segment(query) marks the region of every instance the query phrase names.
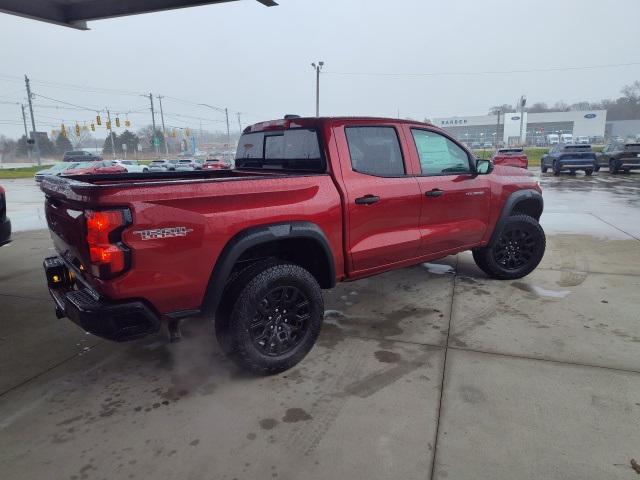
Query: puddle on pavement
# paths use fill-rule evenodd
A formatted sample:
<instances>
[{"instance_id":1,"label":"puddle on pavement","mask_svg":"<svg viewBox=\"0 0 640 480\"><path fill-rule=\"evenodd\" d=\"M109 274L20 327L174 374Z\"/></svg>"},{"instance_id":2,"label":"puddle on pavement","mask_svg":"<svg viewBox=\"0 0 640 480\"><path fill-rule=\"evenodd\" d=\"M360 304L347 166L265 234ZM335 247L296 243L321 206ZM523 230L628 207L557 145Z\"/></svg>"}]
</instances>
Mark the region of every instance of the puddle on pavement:
<instances>
[{"instance_id":1,"label":"puddle on pavement","mask_svg":"<svg viewBox=\"0 0 640 480\"><path fill-rule=\"evenodd\" d=\"M546 289L542 287L522 282L514 282L510 285L525 292L531 293L539 297L560 298L564 298L572 292L568 290L554 290Z\"/></svg>"},{"instance_id":2,"label":"puddle on pavement","mask_svg":"<svg viewBox=\"0 0 640 480\"><path fill-rule=\"evenodd\" d=\"M422 263L421 265L428 270L429 273L440 275L447 274L451 274L455 273L453 266L448 265L432 263Z\"/></svg>"}]
</instances>

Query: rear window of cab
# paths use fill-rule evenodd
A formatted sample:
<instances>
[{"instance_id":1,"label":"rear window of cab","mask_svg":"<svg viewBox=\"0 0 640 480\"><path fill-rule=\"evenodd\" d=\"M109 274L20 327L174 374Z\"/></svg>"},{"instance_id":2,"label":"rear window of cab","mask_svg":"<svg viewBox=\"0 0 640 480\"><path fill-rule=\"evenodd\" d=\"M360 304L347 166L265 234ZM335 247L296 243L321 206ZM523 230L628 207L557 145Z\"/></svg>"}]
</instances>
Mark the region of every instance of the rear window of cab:
<instances>
[{"instance_id":1,"label":"rear window of cab","mask_svg":"<svg viewBox=\"0 0 640 480\"><path fill-rule=\"evenodd\" d=\"M239 140L235 160L237 168L289 170L323 173L326 171L326 165L321 152L317 130L300 128L294 129L267 131L248 133L243 134Z\"/></svg>"}]
</instances>

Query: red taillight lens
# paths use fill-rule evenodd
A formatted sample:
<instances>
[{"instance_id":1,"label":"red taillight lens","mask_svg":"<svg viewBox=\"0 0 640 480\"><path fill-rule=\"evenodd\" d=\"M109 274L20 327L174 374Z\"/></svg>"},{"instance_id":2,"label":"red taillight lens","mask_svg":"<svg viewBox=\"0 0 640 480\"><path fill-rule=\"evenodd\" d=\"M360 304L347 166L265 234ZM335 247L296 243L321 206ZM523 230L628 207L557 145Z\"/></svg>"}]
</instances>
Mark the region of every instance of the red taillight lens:
<instances>
[{"instance_id":1,"label":"red taillight lens","mask_svg":"<svg viewBox=\"0 0 640 480\"><path fill-rule=\"evenodd\" d=\"M129 213L125 210L107 210L99 211L87 210L85 213L87 233L86 239L88 243L92 274L103 279L110 278L124 271L128 262L128 250L121 242L120 234L122 230L129 222Z\"/></svg>"}]
</instances>

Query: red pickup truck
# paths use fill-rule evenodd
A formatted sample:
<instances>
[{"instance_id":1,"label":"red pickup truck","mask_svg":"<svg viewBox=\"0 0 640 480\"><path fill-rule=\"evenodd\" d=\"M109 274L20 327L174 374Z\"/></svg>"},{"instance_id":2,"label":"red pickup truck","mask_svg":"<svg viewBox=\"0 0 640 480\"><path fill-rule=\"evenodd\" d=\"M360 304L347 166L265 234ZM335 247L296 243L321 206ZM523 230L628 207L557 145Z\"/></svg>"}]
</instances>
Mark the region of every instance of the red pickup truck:
<instances>
[{"instance_id":1,"label":"red pickup truck","mask_svg":"<svg viewBox=\"0 0 640 480\"><path fill-rule=\"evenodd\" d=\"M202 316L213 320L222 349L245 369L264 374L276 373L294 366L310 351L320 331L324 313L321 289L331 289L337 282L348 281L470 250L479 267L492 278L513 279L527 275L539 264L545 249L545 235L538 222L544 207L540 187L531 173L517 168L493 166L489 160L480 160L445 132L429 124L383 118L288 118L247 126L240 138L233 170L117 174L46 178L40 186L46 195L46 216L58 256L46 258L43 265L59 317L66 316L88 331L112 340L126 340L157 332L164 321L175 335L177 322L183 317Z\"/></svg>"}]
</instances>

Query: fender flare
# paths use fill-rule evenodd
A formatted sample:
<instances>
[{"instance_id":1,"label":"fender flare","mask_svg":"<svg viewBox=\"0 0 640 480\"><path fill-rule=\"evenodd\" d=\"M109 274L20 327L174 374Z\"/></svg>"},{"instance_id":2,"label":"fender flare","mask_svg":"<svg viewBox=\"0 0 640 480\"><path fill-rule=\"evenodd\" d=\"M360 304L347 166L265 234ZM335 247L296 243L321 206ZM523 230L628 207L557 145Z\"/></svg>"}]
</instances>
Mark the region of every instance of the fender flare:
<instances>
[{"instance_id":1,"label":"fender flare","mask_svg":"<svg viewBox=\"0 0 640 480\"><path fill-rule=\"evenodd\" d=\"M511 216L517 205L522 202L532 200L540 207L533 217L537 220L539 220L544 208L544 201L541 193L536 190L529 189L515 191L511 194L506 201L502 209L489 242L489 245L493 245L509 216Z\"/></svg>"},{"instance_id":2,"label":"fender flare","mask_svg":"<svg viewBox=\"0 0 640 480\"><path fill-rule=\"evenodd\" d=\"M317 225L311 222L299 221L264 225L248 228L239 232L229 240L218 257L209 280L202 305L201 312L207 315L214 315L219 305L228 279L235 264L242 254L252 247L284 239L310 239L318 243L324 252L328 264L330 277L328 288L334 287L336 278L334 257L328 241L322 229Z\"/></svg>"}]
</instances>

